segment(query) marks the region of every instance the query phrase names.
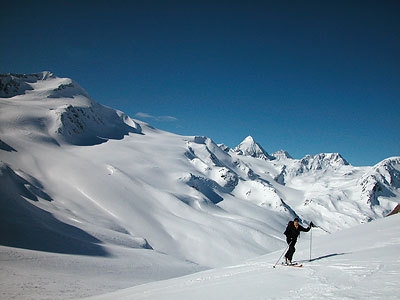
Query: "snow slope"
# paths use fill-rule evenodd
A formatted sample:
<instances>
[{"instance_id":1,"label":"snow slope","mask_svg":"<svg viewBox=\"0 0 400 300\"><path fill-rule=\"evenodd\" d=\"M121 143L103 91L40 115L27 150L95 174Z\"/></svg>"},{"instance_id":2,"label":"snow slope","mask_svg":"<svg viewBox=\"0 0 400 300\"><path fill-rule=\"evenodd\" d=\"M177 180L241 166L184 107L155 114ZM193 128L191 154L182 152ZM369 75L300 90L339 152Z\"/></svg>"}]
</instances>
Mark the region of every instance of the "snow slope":
<instances>
[{"instance_id":1,"label":"snow slope","mask_svg":"<svg viewBox=\"0 0 400 300\"><path fill-rule=\"evenodd\" d=\"M146 284L104 295L91 298L91 299L149 299L155 300L168 299L182 300L191 299L299 299L398 299L398 278L400 274L400 237L398 233L398 225L400 221L400 214L358 226L331 235L314 238L311 261L309 259L308 239L299 243L296 255L303 268L288 267L279 265L274 269L272 267L276 258L281 253L275 252L232 266L205 271L178 278Z\"/></svg>"},{"instance_id":2,"label":"snow slope","mask_svg":"<svg viewBox=\"0 0 400 300\"><path fill-rule=\"evenodd\" d=\"M48 71L30 75L0 75L0 202L1 206L0 249L2 274L14 274L1 277L3 295L8 298L29 293L31 298L67 298L97 294L156 280L179 276L208 268L225 266L282 249L285 245L282 233L288 220L300 217L305 225L312 220L330 233L383 217L400 203L400 157L389 158L372 167L352 167L340 154L324 153L296 160L283 150L270 155L249 136L235 149L217 145L210 138L201 136L182 136L158 130L145 123L134 120L122 112L103 106L91 99L87 92L71 79L58 77ZM99 284L92 283L98 277Z\"/></svg>"}]
</instances>

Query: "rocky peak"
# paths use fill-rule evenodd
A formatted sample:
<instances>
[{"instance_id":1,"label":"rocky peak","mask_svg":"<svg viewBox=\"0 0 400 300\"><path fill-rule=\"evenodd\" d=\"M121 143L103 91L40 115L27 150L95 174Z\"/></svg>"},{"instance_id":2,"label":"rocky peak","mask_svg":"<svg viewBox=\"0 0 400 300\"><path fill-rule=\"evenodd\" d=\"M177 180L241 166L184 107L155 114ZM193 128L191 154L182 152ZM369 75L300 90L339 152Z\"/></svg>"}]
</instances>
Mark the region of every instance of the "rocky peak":
<instances>
[{"instance_id":1,"label":"rocky peak","mask_svg":"<svg viewBox=\"0 0 400 300\"><path fill-rule=\"evenodd\" d=\"M236 147L234 148L234 152L235 152L240 155L247 156L249 156L266 160L270 160L275 159L267 153L262 147L262 146L255 141L252 136L248 136Z\"/></svg>"}]
</instances>

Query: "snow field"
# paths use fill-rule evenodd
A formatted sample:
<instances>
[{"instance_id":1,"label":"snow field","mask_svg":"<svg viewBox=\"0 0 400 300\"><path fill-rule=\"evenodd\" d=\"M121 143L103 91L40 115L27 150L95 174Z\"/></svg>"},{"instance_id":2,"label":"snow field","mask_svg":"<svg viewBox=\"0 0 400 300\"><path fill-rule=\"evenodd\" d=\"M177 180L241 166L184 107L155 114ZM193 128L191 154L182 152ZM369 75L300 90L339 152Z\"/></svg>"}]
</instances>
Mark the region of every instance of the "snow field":
<instances>
[{"instance_id":1,"label":"snow field","mask_svg":"<svg viewBox=\"0 0 400 300\"><path fill-rule=\"evenodd\" d=\"M168 280L150 283L104 295L93 297L89 299L178 299L259 299L366 299L398 299L398 277L400 273L400 238L398 234L397 225L400 220L400 215L395 216L365 224L330 235L320 235L314 238L313 258L309 261L308 239L302 239L296 246L299 250L294 254L304 266L300 268L280 266L272 268L274 261L280 255L279 251L255 258L234 266L219 268Z\"/></svg>"}]
</instances>

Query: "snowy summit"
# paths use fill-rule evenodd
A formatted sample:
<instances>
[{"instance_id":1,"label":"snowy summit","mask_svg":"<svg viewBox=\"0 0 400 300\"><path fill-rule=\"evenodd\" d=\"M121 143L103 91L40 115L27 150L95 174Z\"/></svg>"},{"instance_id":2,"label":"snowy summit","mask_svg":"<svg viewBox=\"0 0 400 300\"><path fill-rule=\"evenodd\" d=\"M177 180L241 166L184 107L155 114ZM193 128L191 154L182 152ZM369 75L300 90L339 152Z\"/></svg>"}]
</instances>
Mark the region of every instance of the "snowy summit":
<instances>
[{"instance_id":1,"label":"snowy summit","mask_svg":"<svg viewBox=\"0 0 400 300\"><path fill-rule=\"evenodd\" d=\"M235 146L234 151L240 155L250 156L252 157L259 158L267 160L272 160L273 158L263 149L261 145L259 145L251 136L247 136L236 148Z\"/></svg>"},{"instance_id":2,"label":"snowy summit","mask_svg":"<svg viewBox=\"0 0 400 300\"><path fill-rule=\"evenodd\" d=\"M282 149L270 155L250 136L233 149L215 143L211 138L203 136L182 136L159 130L120 111L99 104L76 82L68 78L60 78L48 71L32 75L0 74L0 154L1 225L2 293L4 298L62 299L94 296L103 298L150 299L187 299L238 299L308 297L343 299L349 291L349 298L362 298L368 295L369 288L377 288L375 297L391 298L394 288L384 292L377 289L385 282L397 284L399 242L395 225L398 215L382 220L400 204L400 157L391 157L374 166L354 167L338 153L322 153L295 159ZM283 232L288 221L296 217L307 227L312 220L318 227L300 237L294 259L305 263L303 269L271 268L287 245ZM294 286L289 290L281 285L289 276ZM308 248L312 238L314 252L309 263Z\"/></svg>"}]
</instances>

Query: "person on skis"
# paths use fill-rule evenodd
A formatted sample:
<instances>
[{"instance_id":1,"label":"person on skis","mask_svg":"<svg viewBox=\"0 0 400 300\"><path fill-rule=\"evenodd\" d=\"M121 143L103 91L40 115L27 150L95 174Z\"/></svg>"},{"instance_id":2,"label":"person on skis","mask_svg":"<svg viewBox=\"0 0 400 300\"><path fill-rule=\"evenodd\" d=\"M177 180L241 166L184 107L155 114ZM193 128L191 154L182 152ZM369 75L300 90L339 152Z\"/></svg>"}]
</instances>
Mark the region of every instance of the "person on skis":
<instances>
[{"instance_id":1,"label":"person on skis","mask_svg":"<svg viewBox=\"0 0 400 300\"><path fill-rule=\"evenodd\" d=\"M294 221L290 221L288 224L284 233L286 237L286 240L289 246L288 250L285 255L285 263L288 264L292 264L292 261L293 255L296 249L295 250L295 245L297 241L298 236L299 236L301 231L306 232L310 231L311 227L313 227L314 226L312 222L310 223L309 227L305 228L299 224L299 219L295 217Z\"/></svg>"}]
</instances>

